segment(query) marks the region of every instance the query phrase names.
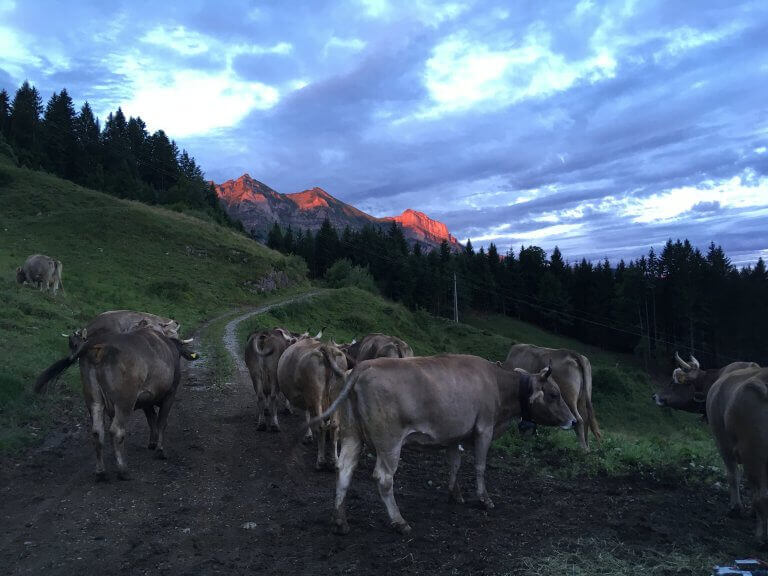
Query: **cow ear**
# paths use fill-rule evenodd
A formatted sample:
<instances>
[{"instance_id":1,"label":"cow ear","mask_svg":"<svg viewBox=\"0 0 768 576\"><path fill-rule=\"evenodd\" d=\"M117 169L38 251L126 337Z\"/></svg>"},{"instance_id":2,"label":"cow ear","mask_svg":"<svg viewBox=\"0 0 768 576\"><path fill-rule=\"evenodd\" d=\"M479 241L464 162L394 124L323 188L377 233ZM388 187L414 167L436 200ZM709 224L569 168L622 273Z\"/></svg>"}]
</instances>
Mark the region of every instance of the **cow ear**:
<instances>
[{"instance_id":1,"label":"cow ear","mask_svg":"<svg viewBox=\"0 0 768 576\"><path fill-rule=\"evenodd\" d=\"M81 334L81 336L84 340L87 339L87 328L83 328Z\"/></svg>"},{"instance_id":2,"label":"cow ear","mask_svg":"<svg viewBox=\"0 0 768 576\"><path fill-rule=\"evenodd\" d=\"M538 400L543 398L544 394L542 390L539 390L530 396L529 401L529 403L532 404Z\"/></svg>"}]
</instances>

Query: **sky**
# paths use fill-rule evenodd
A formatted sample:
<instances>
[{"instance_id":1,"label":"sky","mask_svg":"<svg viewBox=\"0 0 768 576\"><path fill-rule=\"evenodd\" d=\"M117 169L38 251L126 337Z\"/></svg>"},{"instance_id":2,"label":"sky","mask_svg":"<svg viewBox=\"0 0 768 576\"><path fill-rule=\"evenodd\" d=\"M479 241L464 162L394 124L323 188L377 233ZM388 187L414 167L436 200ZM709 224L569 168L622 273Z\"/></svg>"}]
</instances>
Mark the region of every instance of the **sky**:
<instances>
[{"instance_id":1,"label":"sky","mask_svg":"<svg viewBox=\"0 0 768 576\"><path fill-rule=\"evenodd\" d=\"M102 118L117 108L144 119L151 130L163 129L198 160L209 178L219 182L247 173L284 194L316 186L376 216L393 215L412 207L446 223L455 236L479 246L495 242L501 251L535 243L549 251L557 244L568 259L634 258L672 238L687 238L704 249L712 241L722 245L737 265L768 256L768 1L632 1L455 2L371 0L278 2L205 1L163 2L0 0L0 86L11 92L26 78L48 96L66 86L78 106L87 99Z\"/></svg>"}]
</instances>

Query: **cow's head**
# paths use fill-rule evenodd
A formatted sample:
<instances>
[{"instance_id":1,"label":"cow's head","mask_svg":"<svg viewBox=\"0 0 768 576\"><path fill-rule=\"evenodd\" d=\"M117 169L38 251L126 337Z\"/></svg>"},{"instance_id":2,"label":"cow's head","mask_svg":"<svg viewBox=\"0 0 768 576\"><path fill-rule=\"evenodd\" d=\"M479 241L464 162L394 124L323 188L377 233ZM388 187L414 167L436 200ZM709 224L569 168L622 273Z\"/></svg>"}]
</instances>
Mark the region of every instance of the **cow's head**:
<instances>
[{"instance_id":1,"label":"cow's head","mask_svg":"<svg viewBox=\"0 0 768 576\"><path fill-rule=\"evenodd\" d=\"M183 340L177 337L168 337L169 340L175 345L181 356L187 360L194 360L200 357L193 349L191 345L194 339L192 338L187 339Z\"/></svg>"},{"instance_id":2,"label":"cow's head","mask_svg":"<svg viewBox=\"0 0 768 576\"><path fill-rule=\"evenodd\" d=\"M702 370L698 361L691 355L689 362L685 362L676 352L675 359L678 366L674 369L670 382L651 397L658 406L665 406L680 410L697 413L701 413L705 411L706 398L708 390L713 382L713 371Z\"/></svg>"},{"instance_id":3,"label":"cow's head","mask_svg":"<svg viewBox=\"0 0 768 576\"><path fill-rule=\"evenodd\" d=\"M527 398L528 406L528 413L532 421L543 425L558 426L564 429L571 429L576 423L574 416L562 397L559 387L551 377L552 369L550 365L537 373L526 373L521 370L517 370L521 375L521 386L527 374L530 388L530 393ZM527 401L521 397L521 402Z\"/></svg>"},{"instance_id":4,"label":"cow's head","mask_svg":"<svg viewBox=\"0 0 768 576\"><path fill-rule=\"evenodd\" d=\"M70 357L72 358L77 356L86 342L88 334L86 328L76 330L71 334L62 334L62 336L68 339L68 345L70 352Z\"/></svg>"},{"instance_id":5,"label":"cow's head","mask_svg":"<svg viewBox=\"0 0 768 576\"><path fill-rule=\"evenodd\" d=\"M22 267L17 267L16 272L16 279L17 283L21 284L25 282L26 280L26 275Z\"/></svg>"}]
</instances>

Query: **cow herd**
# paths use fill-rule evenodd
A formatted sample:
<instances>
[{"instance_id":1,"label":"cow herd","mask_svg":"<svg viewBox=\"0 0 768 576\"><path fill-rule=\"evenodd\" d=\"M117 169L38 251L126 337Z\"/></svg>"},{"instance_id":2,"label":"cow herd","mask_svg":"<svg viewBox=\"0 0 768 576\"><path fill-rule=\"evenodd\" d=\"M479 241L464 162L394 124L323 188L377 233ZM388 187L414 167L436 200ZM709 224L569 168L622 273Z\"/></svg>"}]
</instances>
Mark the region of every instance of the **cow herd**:
<instances>
[{"instance_id":1,"label":"cow herd","mask_svg":"<svg viewBox=\"0 0 768 576\"><path fill-rule=\"evenodd\" d=\"M456 353L418 358L406 341L377 332L345 345L321 340L322 330L314 337L278 327L249 334L243 355L254 389L258 430L280 431L278 414L282 408L305 411L304 441L317 443L316 468L336 470L336 492L333 516L334 531L349 532L344 500L364 444L377 456L373 475L393 528L404 534L411 530L395 502L393 483L404 443L447 448L449 467L448 492L453 501L464 502L457 478L464 446L473 446L477 500L484 508L494 508L485 486L486 457L492 441L516 423L522 431L540 425L574 429L582 449L589 450L589 430L599 442L601 435L592 404L592 370L588 358L573 351L522 344L513 345L504 363ZM120 479L129 477L124 442L127 423L133 410L143 409L150 429L148 447L164 458L164 432L179 384L181 358L196 359L188 341L179 338L179 324L172 319L141 312L118 310L101 313L85 327L68 335L69 353L44 371L34 385L38 392L75 362L79 362L84 398L89 413L98 479L107 478L102 454L107 429L110 433ZM747 362L734 363L720 370L702 370L695 357L686 362L677 356L671 382L652 397L658 405L702 414L708 420L729 478L731 513L741 514L740 465L754 490L754 507L757 518L756 537L762 542L768 540L768 421L768 370ZM18 280L55 289L61 285L61 264L37 255L16 271ZM106 429L106 414L112 420Z\"/></svg>"}]
</instances>

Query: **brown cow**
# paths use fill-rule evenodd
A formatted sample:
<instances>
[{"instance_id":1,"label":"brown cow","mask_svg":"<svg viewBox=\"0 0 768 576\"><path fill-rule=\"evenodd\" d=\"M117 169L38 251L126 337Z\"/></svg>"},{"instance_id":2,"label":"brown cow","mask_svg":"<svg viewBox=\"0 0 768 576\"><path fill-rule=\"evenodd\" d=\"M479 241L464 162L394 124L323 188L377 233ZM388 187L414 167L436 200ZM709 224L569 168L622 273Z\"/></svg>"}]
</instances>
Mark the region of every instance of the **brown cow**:
<instances>
[{"instance_id":1,"label":"brown cow","mask_svg":"<svg viewBox=\"0 0 768 576\"><path fill-rule=\"evenodd\" d=\"M382 357L402 358L414 356L413 350L406 342L399 338L381 333L371 333L362 338L359 342L354 341L348 345L341 347L343 351L357 363L366 360Z\"/></svg>"},{"instance_id":2,"label":"brown cow","mask_svg":"<svg viewBox=\"0 0 768 576\"><path fill-rule=\"evenodd\" d=\"M70 365L79 359L84 398L91 418L91 431L97 458L96 477L103 480L106 476L103 458L104 430L104 412L108 413L112 419L109 430L112 437L118 470L118 478L128 479L124 440L127 424L133 411L140 408L144 411L150 427L149 449L155 449L158 457L165 459L164 436L168 415L174 401L180 378L180 358L194 359L198 356L186 347L187 341L167 337L152 327L145 326L126 333L102 332L100 336L88 338L87 330L83 330L83 341L76 344L76 352L67 359ZM46 380L37 379L42 385L65 369L67 365L58 365L55 370L44 373ZM155 406L159 406L159 413L155 411Z\"/></svg>"},{"instance_id":3,"label":"brown cow","mask_svg":"<svg viewBox=\"0 0 768 576\"><path fill-rule=\"evenodd\" d=\"M762 544L768 543L768 368L748 368L729 372L716 381L709 390L706 403L708 419L728 476L730 496L730 514L741 515L742 505L739 489L741 465L748 481L753 489L753 501L757 519L755 537Z\"/></svg>"},{"instance_id":4,"label":"brown cow","mask_svg":"<svg viewBox=\"0 0 768 576\"><path fill-rule=\"evenodd\" d=\"M63 289L62 280L62 265L61 261L53 259L47 256L39 254L35 254L28 257L22 266L16 269L16 281L21 284L27 282L43 290L51 290L54 296L59 288Z\"/></svg>"},{"instance_id":5,"label":"brown cow","mask_svg":"<svg viewBox=\"0 0 768 576\"><path fill-rule=\"evenodd\" d=\"M462 500L457 478L460 461L459 443L474 440L477 495L483 505L492 509L493 504L486 490L484 476L488 449L493 439L503 434L511 423L522 416L542 424L571 428L576 422L556 385L548 379L551 372L549 368L533 375L521 370L508 370L479 357L464 355L442 355L402 359L382 358L361 362L347 377L345 386L333 404L312 423L326 419L340 407L341 448L335 501L334 522L336 532L348 533L344 501L364 441L376 450L377 458L374 473L380 493L393 526L402 533L410 532L410 527L401 515L393 496L393 479L397 469L402 445L407 442L448 447L450 462L449 492L454 500Z\"/></svg>"},{"instance_id":6,"label":"brown cow","mask_svg":"<svg viewBox=\"0 0 768 576\"><path fill-rule=\"evenodd\" d=\"M670 383L652 396L653 401L659 406L705 415L707 394L712 385L723 376L733 371L748 368L758 368L760 365L750 362L735 362L718 369L701 369L699 362L695 357L691 356L689 362L684 362L676 352L675 357L678 367L673 372Z\"/></svg>"},{"instance_id":7,"label":"brown cow","mask_svg":"<svg viewBox=\"0 0 768 576\"><path fill-rule=\"evenodd\" d=\"M571 350L547 348L527 344L512 345L504 364L507 369L520 368L529 372L537 372L552 364L552 379L559 387L565 401L576 419L575 431L582 449L589 452L587 425L599 442L601 435L592 404L592 371L590 361L584 356Z\"/></svg>"},{"instance_id":8,"label":"brown cow","mask_svg":"<svg viewBox=\"0 0 768 576\"><path fill-rule=\"evenodd\" d=\"M246 344L244 359L250 374L256 396L257 409L258 415L257 430L267 430L266 420L271 419L270 430L280 431L277 413L279 390L277 379L277 368L280 357L289 346L301 339L303 335L297 335L280 328L275 328L268 331L258 331L251 334Z\"/></svg>"},{"instance_id":9,"label":"brown cow","mask_svg":"<svg viewBox=\"0 0 768 576\"><path fill-rule=\"evenodd\" d=\"M315 418L326 409L343 385L344 372L347 368L346 356L338 347L331 344L325 344L315 339L306 339L299 341L287 348L278 361L277 378L280 390L294 407L307 411L307 419L313 418L315 420L309 427L317 441L317 452L316 469L321 470L327 466L325 450L326 432L330 430L333 436L333 465L337 464L338 427L336 418L328 422Z\"/></svg>"},{"instance_id":10,"label":"brown cow","mask_svg":"<svg viewBox=\"0 0 768 576\"><path fill-rule=\"evenodd\" d=\"M179 338L180 324L172 319L149 313L129 310L114 310L101 313L89 322L86 328L92 338L102 332L123 333L145 325L158 329L167 336L173 338Z\"/></svg>"}]
</instances>

